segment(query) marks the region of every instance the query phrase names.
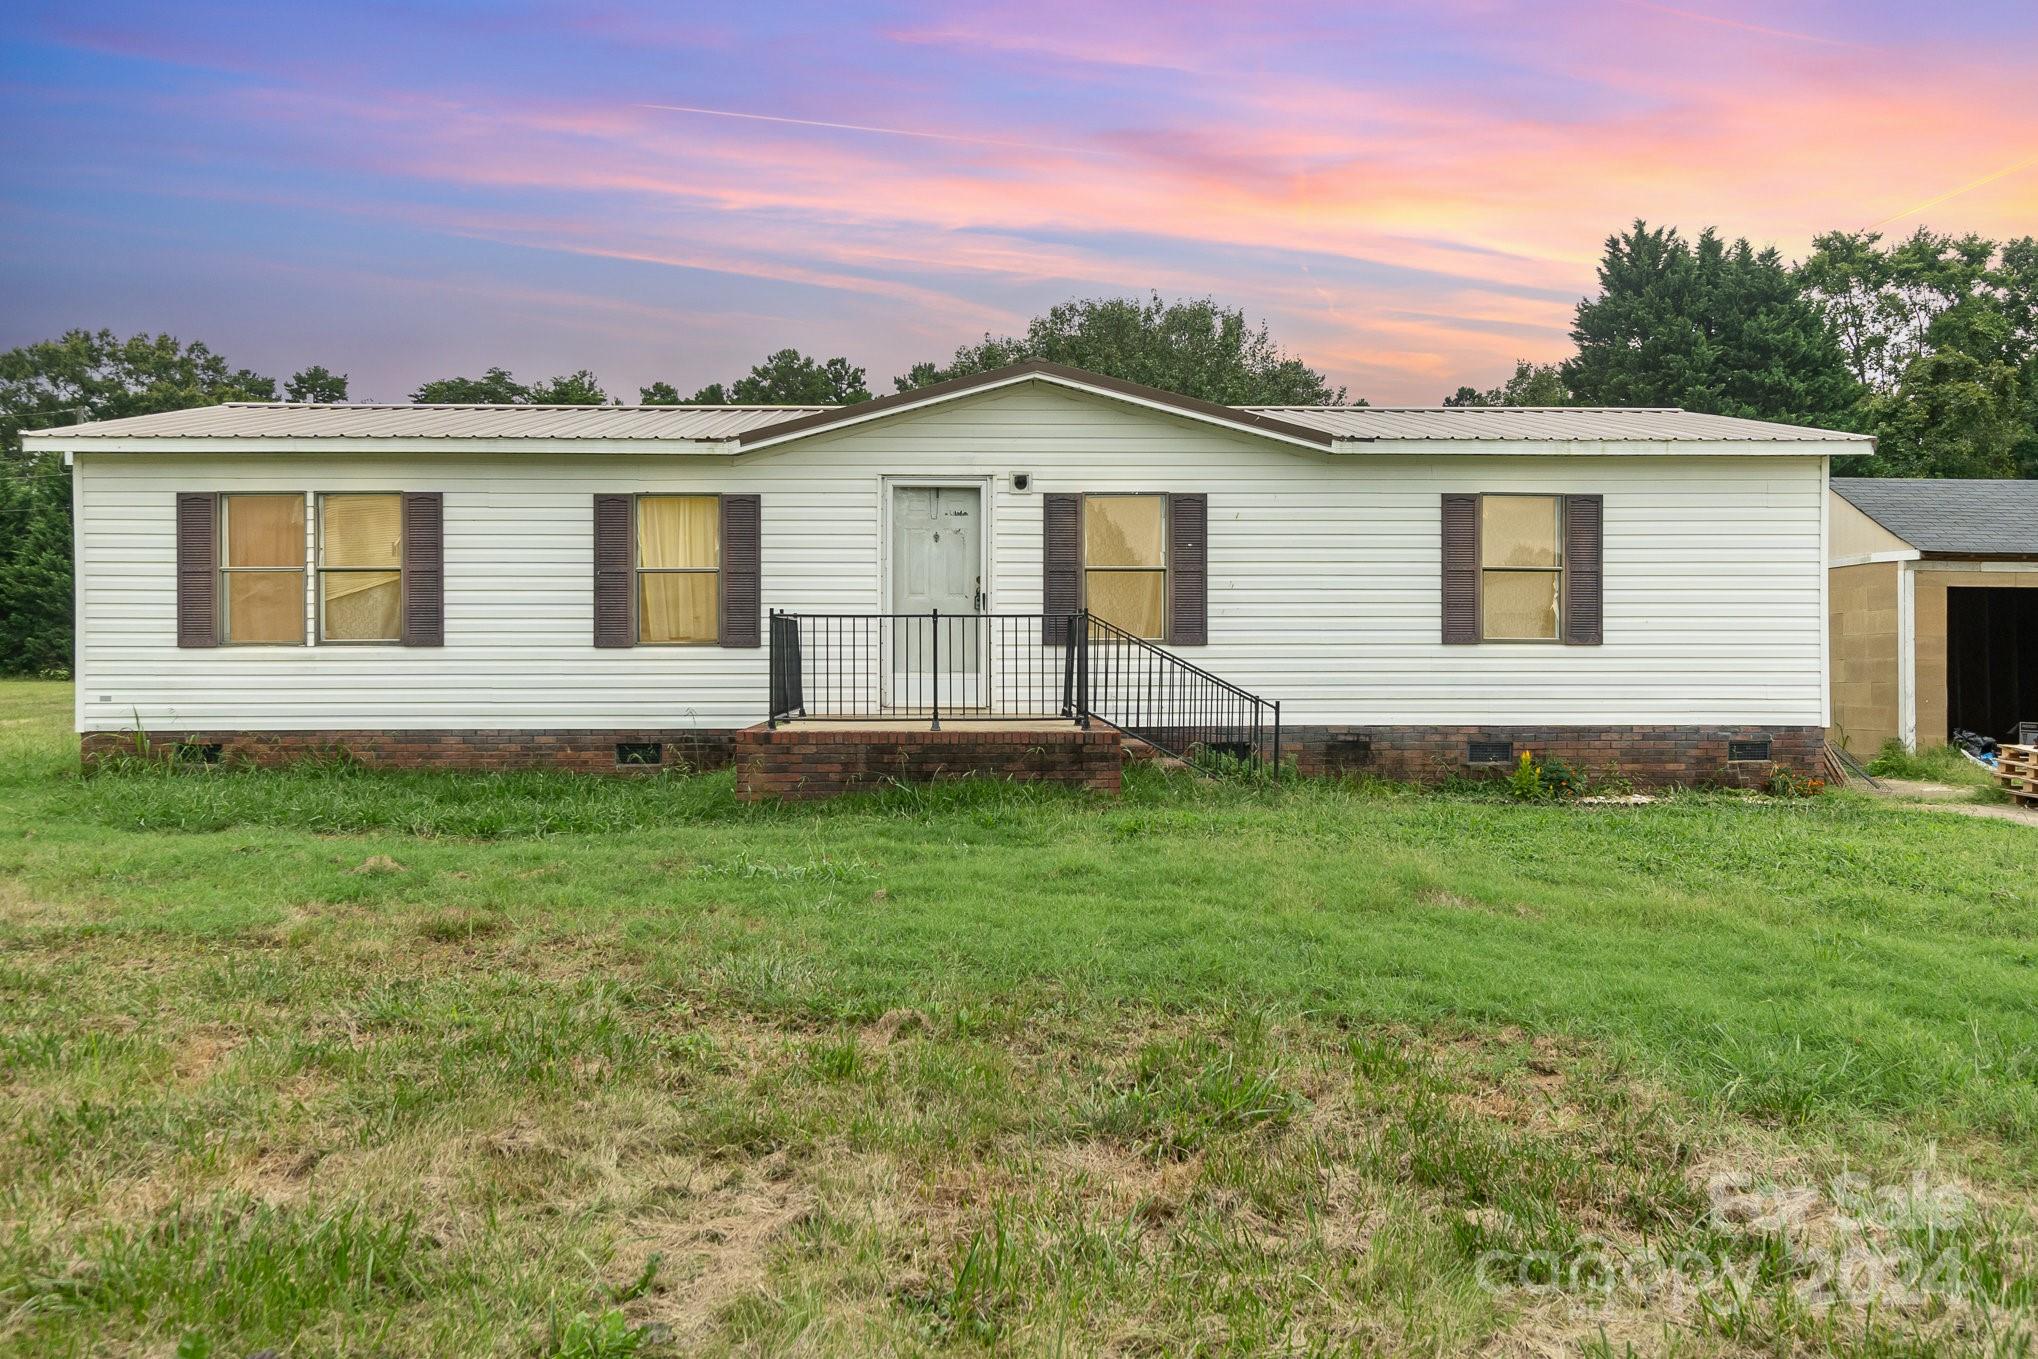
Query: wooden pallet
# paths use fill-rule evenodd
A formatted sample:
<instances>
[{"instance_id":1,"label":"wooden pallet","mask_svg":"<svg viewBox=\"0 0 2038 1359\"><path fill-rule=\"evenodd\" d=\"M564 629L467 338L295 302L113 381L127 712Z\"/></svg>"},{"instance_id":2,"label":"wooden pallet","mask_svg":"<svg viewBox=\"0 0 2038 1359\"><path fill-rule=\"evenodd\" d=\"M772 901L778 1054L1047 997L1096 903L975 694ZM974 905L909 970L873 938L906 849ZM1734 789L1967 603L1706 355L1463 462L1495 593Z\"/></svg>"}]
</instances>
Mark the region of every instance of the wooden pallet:
<instances>
[{"instance_id":1,"label":"wooden pallet","mask_svg":"<svg viewBox=\"0 0 2038 1359\"><path fill-rule=\"evenodd\" d=\"M2025 805L2038 806L2038 746L2005 745L1999 747L1996 774L1999 784L2014 800Z\"/></svg>"}]
</instances>

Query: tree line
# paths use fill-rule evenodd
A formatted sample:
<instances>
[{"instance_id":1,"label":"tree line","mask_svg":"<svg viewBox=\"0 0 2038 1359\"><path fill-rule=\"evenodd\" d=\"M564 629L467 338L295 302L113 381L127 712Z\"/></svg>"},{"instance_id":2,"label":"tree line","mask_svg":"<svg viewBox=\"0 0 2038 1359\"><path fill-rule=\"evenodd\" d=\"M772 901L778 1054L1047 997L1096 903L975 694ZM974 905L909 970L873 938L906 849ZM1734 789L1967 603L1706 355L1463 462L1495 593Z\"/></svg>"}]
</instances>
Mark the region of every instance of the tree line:
<instances>
[{"instance_id":1,"label":"tree line","mask_svg":"<svg viewBox=\"0 0 2038 1359\"><path fill-rule=\"evenodd\" d=\"M1707 229L1695 241L1641 223L1609 239L1598 272L1600 291L1575 309L1572 356L1554 363L1518 362L1512 376L1493 389L1458 388L1448 405L1652 405L1872 433L1878 441L1876 454L1835 468L1840 475L1989 478L2038 476L2038 239L2026 237L1999 243L1974 235L1955 237L1924 229L1887 243L1874 232L1828 232L1798 264Z\"/></svg>"},{"instance_id":2,"label":"tree line","mask_svg":"<svg viewBox=\"0 0 2038 1359\"><path fill-rule=\"evenodd\" d=\"M1998 241L1921 230L1892 241L1871 232L1828 232L1800 262L1705 229L1695 238L1640 222L1606 239L1596 294L1576 305L1569 357L1549 362L1519 361L1509 378L1489 390L1460 386L1444 405L1654 406L1875 433L1877 454L1848 460L1835 473L1930 477L2038 477L2038 238ZM341 402L348 398L348 375L312 365L282 382L230 363L200 342L79 330L0 354L0 674L64 673L70 665L72 584L69 474L57 459L25 456L22 431L232 401ZM984 336L892 379L901 392L1025 360L1049 360L1229 405L1364 404L1275 342L1265 325L1209 298L1166 301L1155 293L1144 299L1072 299L1033 319L1021 336ZM869 399L867 371L841 356L819 360L787 347L727 383L713 382L685 396L664 380L637 389L647 405L830 405ZM494 366L479 376L432 379L410 394L416 403L615 404L590 370L525 383Z\"/></svg>"}]
</instances>

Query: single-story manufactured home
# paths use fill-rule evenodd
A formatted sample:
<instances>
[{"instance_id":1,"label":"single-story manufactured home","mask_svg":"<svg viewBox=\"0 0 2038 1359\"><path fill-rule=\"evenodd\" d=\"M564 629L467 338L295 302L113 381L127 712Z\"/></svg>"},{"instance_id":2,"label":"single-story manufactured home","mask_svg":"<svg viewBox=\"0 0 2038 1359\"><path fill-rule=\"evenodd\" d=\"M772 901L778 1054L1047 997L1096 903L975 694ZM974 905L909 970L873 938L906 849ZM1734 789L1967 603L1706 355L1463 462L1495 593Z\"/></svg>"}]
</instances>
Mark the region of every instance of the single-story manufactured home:
<instances>
[{"instance_id":1,"label":"single-story manufactured home","mask_svg":"<svg viewBox=\"0 0 2038 1359\"><path fill-rule=\"evenodd\" d=\"M1815 772L1826 732L1829 460L1870 450L1857 435L1659 409L1228 407L1046 363L1028 363L836 409L232 404L31 433L29 447L64 452L74 468L77 568L76 722L88 757L148 737L199 757L281 758L339 747L367 763L615 769L772 756L779 773L742 784L770 794L962 765L1109 784L1120 732L1162 747L1411 777L1507 768L1525 751L1647 782L1761 781L1776 767Z\"/></svg>"},{"instance_id":2,"label":"single-story manufactured home","mask_svg":"<svg viewBox=\"0 0 2038 1359\"><path fill-rule=\"evenodd\" d=\"M1838 478L1831 483L1832 741L1860 755L1871 754L1893 739L1912 749L1946 744L1956 730L2016 742L2020 723L2038 723L2038 481Z\"/></svg>"}]
</instances>

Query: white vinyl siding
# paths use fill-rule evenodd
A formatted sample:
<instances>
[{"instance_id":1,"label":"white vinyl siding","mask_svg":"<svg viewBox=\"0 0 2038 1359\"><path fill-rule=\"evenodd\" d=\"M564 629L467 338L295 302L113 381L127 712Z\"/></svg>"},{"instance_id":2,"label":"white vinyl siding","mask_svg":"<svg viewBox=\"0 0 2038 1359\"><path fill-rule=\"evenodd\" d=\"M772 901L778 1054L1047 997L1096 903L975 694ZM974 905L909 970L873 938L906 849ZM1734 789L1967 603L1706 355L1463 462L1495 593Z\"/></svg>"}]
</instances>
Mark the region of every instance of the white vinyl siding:
<instances>
[{"instance_id":1,"label":"white vinyl siding","mask_svg":"<svg viewBox=\"0 0 2038 1359\"><path fill-rule=\"evenodd\" d=\"M1209 644L1189 650L1195 664L1283 704L1287 724L1821 724L1823 456L1778 443L1775 456L1680 455L1665 444L1521 457L1426 448L1418 455L1317 454L1093 398L1025 386L744 456L550 454L79 454L80 722L85 730L216 727L225 729L733 727L764 716L766 649L592 647L592 493L761 494L764 606L839 613L882 610L881 494L888 481L989 477L990 610L1037 611L1041 605L1041 494L1177 491L1209 496ZM311 645L179 651L175 646L174 499L176 491L380 491L397 486L445 493L445 646L426 649ZM1439 501L1444 492L1604 495L1606 639L1601 647L1444 648L1439 641ZM1012 492L1010 473L1031 473L1030 491Z\"/></svg>"}]
</instances>

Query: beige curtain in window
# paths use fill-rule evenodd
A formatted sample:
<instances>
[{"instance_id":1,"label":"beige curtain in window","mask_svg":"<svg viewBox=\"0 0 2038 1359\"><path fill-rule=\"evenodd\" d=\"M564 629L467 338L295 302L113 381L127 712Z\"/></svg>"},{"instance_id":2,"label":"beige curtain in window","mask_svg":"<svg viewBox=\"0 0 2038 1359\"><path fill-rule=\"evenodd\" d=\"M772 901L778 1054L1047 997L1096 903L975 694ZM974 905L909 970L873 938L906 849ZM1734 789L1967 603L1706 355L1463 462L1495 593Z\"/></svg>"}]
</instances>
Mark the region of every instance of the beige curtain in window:
<instances>
[{"instance_id":1,"label":"beige curtain in window","mask_svg":"<svg viewBox=\"0 0 2038 1359\"><path fill-rule=\"evenodd\" d=\"M1497 640L1553 640L1558 637L1561 572L1560 514L1557 497L1492 494L1481 498L1481 590L1482 636Z\"/></svg>"},{"instance_id":2,"label":"beige curtain in window","mask_svg":"<svg viewBox=\"0 0 2038 1359\"><path fill-rule=\"evenodd\" d=\"M1085 497L1083 508L1085 584L1087 609L1095 616L1137 636L1156 639L1165 635L1165 497L1153 495L1099 495Z\"/></svg>"},{"instance_id":3,"label":"beige curtain in window","mask_svg":"<svg viewBox=\"0 0 2038 1359\"><path fill-rule=\"evenodd\" d=\"M647 644L715 643L719 635L718 607L720 551L718 498L711 496L644 496L638 500L638 641Z\"/></svg>"},{"instance_id":4,"label":"beige curtain in window","mask_svg":"<svg viewBox=\"0 0 2038 1359\"><path fill-rule=\"evenodd\" d=\"M719 503L715 496L644 496L638 502L638 566L643 569L716 569L719 565Z\"/></svg>"},{"instance_id":5,"label":"beige curtain in window","mask_svg":"<svg viewBox=\"0 0 2038 1359\"><path fill-rule=\"evenodd\" d=\"M639 576L639 641L643 643L712 643L718 639L717 591L719 576L718 572L647 572Z\"/></svg>"},{"instance_id":6,"label":"beige curtain in window","mask_svg":"<svg viewBox=\"0 0 2038 1359\"><path fill-rule=\"evenodd\" d=\"M233 644L301 644L304 640L305 602L303 570L291 571L230 571L225 574L225 605L226 639Z\"/></svg>"},{"instance_id":7,"label":"beige curtain in window","mask_svg":"<svg viewBox=\"0 0 2038 1359\"><path fill-rule=\"evenodd\" d=\"M305 608L305 500L302 495L236 494L224 497L222 566L223 571L224 638L231 644L301 644L304 640Z\"/></svg>"},{"instance_id":8,"label":"beige curtain in window","mask_svg":"<svg viewBox=\"0 0 2038 1359\"><path fill-rule=\"evenodd\" d=\"M397 494L332 494L320 498L321 636L329 641L397 641L401 634L402 500Z\"/></svg>"},{"instance_id":9,"label":"beige curtain in window","mask_svg":"<svg viewBox=\"0 0 2038 1359\"><path fill-rule=\"evenodd\" d=\"M1091 567L1141 567L1158 569L1164 565L1163 497L1156 496L1099 496L1087 497L1084 504L1085 566Z\"/></svg>"},{"instance_id":10,"label":"beige curtain in window","mask_svg":"<svg viewBox=\"0 0 2038 1359\"><path fill-rule=\"evenodd\" d=\"M402 563L402 498L396 494L358 495L325 495L321 501L320 565L333 567L398 569Z\"/></svg>"},{"instance_id":11,"label":"beige curtain in window","mask_svg":"<svg viewBox=\"0 0 2038 1359\"><path fill-rule=\"evenodd\" d=\"M303 567L305 556L305 503L302 495L250 495L236 494L225 497L225 567Z\"/></svg>"},{"instance_id":12,"label":"beige curtain in window","mask_svg":"<svg viewBox=\"0 0 2038 1359\"><path fill-rule=\"evenodd\" d=\"M323 635L329 641L397 641L401 634L401 575L395 571L333 571L322 574L324 614Z\"/></svg>"},{"instance_id":13,"label":"beige curtain in window","mask_svg":"<svg viewBox=\"0 0 2038 1359\"><path fill-rule=\"evenodd\" d=\"M1139 637L1159 640L1165 633L1164 591L1164 573L1157 571L1096 571L1088 574L1088 608L1093 615Z\"/></svg>"}]
</instances>

